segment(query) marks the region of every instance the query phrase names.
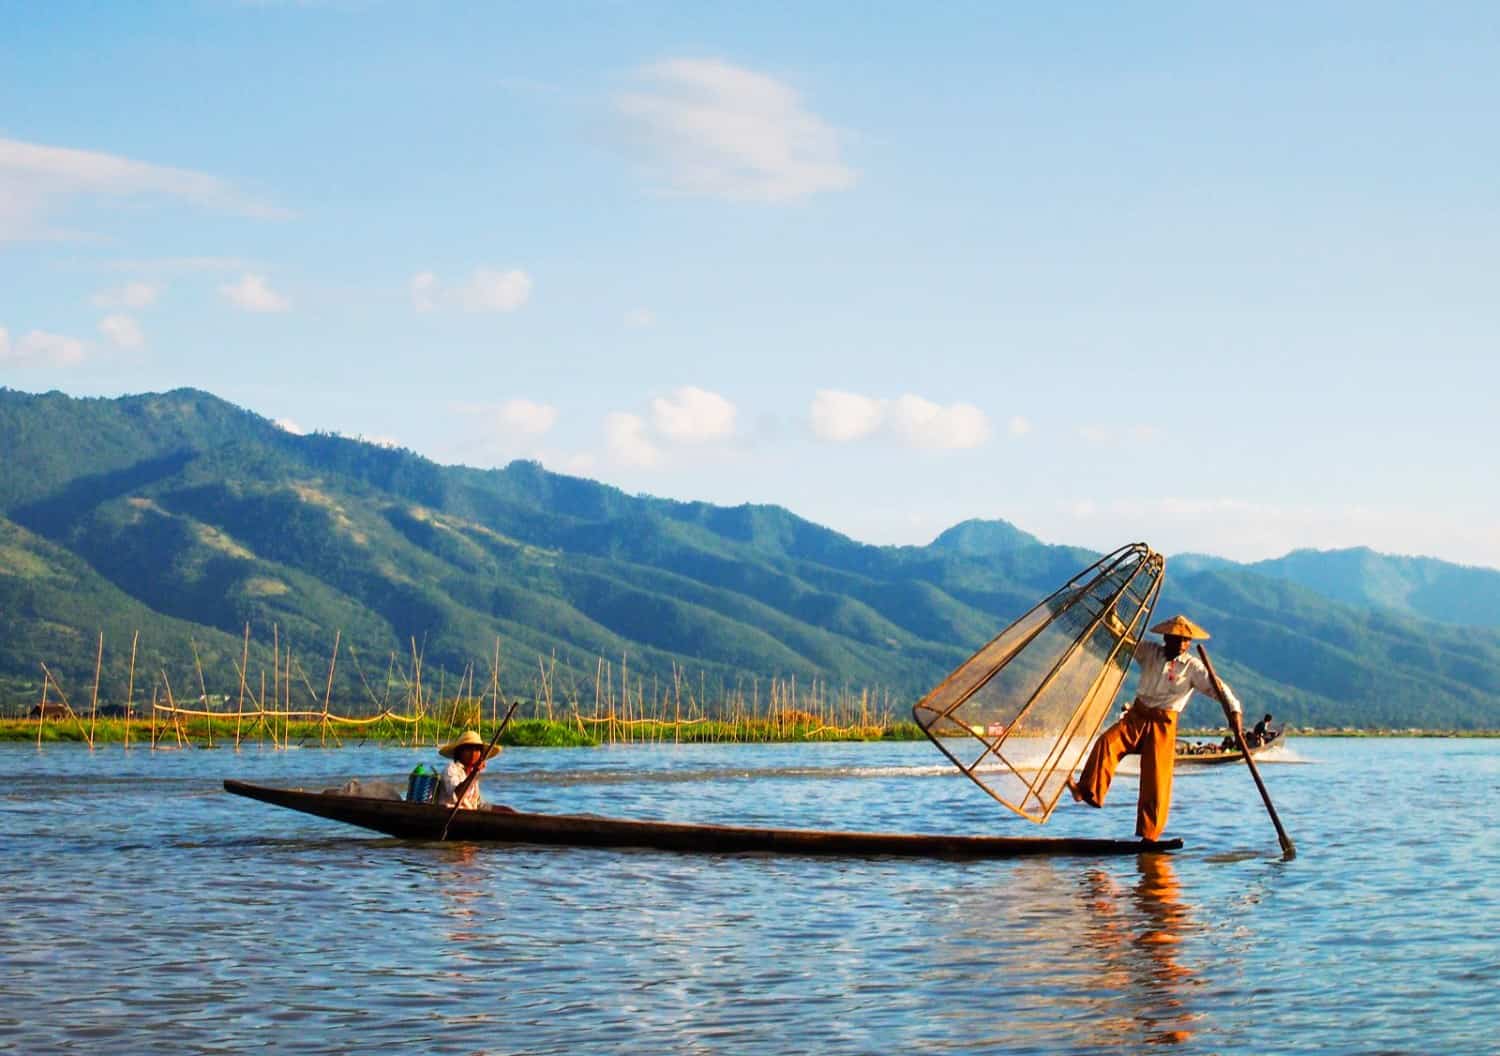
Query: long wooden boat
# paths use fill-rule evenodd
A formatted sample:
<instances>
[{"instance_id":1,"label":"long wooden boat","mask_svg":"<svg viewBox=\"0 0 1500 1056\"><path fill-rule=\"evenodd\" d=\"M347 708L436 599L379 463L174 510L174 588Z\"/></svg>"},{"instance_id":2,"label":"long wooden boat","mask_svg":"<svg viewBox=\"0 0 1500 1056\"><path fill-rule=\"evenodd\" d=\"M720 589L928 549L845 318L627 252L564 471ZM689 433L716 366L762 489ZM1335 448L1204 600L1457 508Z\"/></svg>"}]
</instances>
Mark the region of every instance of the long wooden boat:
<instances>
[{"instance_id":1,"label":"long wooden boat","mask_svg":"<svg viewBox=\"0 0 1500 1056\"><path fill-rule=\"evenodd\" d=\"M460 810L449 828L449 840L598 847L628 847L704 853L754 852L789 855L926 857L959 859L1004 858L1052 855L1102 856L1177 850L1182 840L1151 841L1086 838L1009 837L801 830L640 821L594 816ZM229 793L407 839L438 840L449 810L427 804L262 786L226 779L223 786Z\"/></svg>"},{"instance_id":2,"label":"long wooden boat","mask_svg":"<svg viewBox=\"0 0 1500 1056\"><path fill-rule=\"evenodd\" d=\"M1215 765L1240 761L1244 758L1238 748L1217 750L1205 752L1181 752L1181 745L1188 742L1179 741L1175 759L1176 765ZM1275 735L1265 742L1250 749L1250 755L1256 756L1282 743L1281 730L1277 728Z\"/></svg>"}]
</instances>

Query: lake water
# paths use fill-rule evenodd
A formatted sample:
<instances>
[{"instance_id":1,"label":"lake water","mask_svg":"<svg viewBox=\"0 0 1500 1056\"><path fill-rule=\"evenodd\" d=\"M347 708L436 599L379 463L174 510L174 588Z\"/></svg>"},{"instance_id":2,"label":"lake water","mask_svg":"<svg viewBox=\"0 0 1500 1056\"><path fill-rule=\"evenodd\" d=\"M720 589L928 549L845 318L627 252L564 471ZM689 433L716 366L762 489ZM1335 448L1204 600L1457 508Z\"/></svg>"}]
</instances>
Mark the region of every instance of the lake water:
<instances>
[{"instance_id":1,"label":"lake water","mask_svg":"<svg viewBox=\"0 0 1500 1056\"><path fill-rule=\"evenodd\" d=\"M397 778L433 754L390 748L176 751L0 746L0 1051L163 1053L1131 1053L1153 1045L1185 1053L1489 1053L1500 1051L1500 837L1500 742L1480 740L1292 740L1261 767L1300 856L1286 862L1245 767L1179 768L1170 830L1187 844L1173 855L976 862L817 859L406 843L223 794L222 778L321 788L352 778ZM796 827L1131 837L1135 780L1121 776L1104 811L1065 804L1041 830L1003 810L921 743L507 750L485 775L486 794L522 809Z\"/></svg>"}]
</instances>

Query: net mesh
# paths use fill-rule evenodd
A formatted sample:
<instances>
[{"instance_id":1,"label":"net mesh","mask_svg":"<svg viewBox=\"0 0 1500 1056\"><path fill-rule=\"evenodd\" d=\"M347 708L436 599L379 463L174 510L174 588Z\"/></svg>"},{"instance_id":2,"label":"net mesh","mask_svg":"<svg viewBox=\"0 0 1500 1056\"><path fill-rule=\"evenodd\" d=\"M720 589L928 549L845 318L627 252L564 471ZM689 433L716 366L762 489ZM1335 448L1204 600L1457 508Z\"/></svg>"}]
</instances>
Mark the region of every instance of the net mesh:
<instances>
[{"instance_id":1,"label":"net mesh","mask_svg":"<svg viewBox=\"0 0 1500 1056\"><path fill-rule=\"evenodd\" d=\"M1120 548L1086 569L1007 627L913 707L914 719L961 770L1004 805L1036 823L1046 822L1109 712L1160 590L1164 559L1141 542Z\"/></svg>"}]
</instances>

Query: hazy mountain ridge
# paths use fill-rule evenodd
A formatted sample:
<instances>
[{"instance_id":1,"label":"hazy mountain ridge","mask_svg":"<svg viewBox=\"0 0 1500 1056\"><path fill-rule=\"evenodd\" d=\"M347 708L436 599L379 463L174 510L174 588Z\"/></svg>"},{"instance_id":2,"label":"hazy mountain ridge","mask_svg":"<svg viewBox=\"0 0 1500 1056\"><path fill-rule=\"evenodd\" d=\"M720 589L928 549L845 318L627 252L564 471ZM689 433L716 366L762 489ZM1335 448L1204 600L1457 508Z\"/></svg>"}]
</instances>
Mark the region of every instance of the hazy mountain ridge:
<instances>
[{"instance_id":1,"label":"hazy mountain ridge","mask_svg":"<svg viewBox=\"0 0 1500 1056\"><path fill-rule=\"evenodd\" d=\"M1201 554L1174 555L1168 566L1177 573L1232 569L1286 581L1312 590L1329 599L1358 607L1379 607L1433 621L1462 626L1500 627L1500 570L1456 564L1429 557L1388 555L1363 547L1327 550L1299 549L1277 558L1247 563Z\"/></svg>"},{"instance_id":2,"label":"hazy mountain ridge","mask_svg":"<svg viewBox=\"0 0 1500 1056\"><path fill-rule=\"evenodd\" d=\"M39 659L91 677L96 631L107 628L107 670L117 675L135 626L177 682L190 632L208 663L237 659L243 625L253 624L257 667L274 622L309 664L324 663L336 627L377 668L425 640L429 665L453 668L490 655L495 635L503 637L507 680L521 684L535 671L537 654L556 654L572 678L591 680L596 657L621 658L643 676L670 677L673 663L725 680L774 675L883 686L909 700L1094 556L1082 549L1048 545L1004 522L964 521L924 547L867 546L773 506L721 507L644 497L519 461L501 470L442 467L408 452L327 435L293 436L259 416L192 389L106 401L0 391L0 439L10 456L0 462L0 549L0 687L33 684ZM1396 569L1397 575L1347 583L1302 552L1249 566L1194 555L1171 559L1162 609L1187 609L1214 631L1219 665L1253 710L1263 705L1297 721L1336 725L1500 727L1500 630L1420 618L1423 610L1500 574L1420 559L1336 560L1337 569ZM1448 601L1447 614L1493 625L1485 601ZM341 692L367 694L354 671L339 671ZM1188 721L1212 722L1212 705L1195 705Z\"/></svg>"}]
</instances>

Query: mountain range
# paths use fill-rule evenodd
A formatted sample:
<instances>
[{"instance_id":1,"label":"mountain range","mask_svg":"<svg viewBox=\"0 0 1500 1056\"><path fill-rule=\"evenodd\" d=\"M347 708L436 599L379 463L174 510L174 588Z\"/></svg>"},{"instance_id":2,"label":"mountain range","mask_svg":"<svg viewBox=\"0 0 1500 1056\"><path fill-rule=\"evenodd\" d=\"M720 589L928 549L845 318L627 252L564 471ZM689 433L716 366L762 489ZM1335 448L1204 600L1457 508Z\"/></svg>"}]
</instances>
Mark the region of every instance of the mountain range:
<instances>
[{"instance_id":1,"label":"mountain range","mask_svg":"<svg viewBox=\"0 0 1500 1056\"><path fill-rule=\"evenodd\" d=\"M718 506L638 495L522 461L491 470L439 465L411 452L329 434L295 435L250 411L194 389L101 400L0 389L0 699L13 708L35 702L43 662L75 694L92 679L98 633L105 633L105 684L124 686L132 634L141 632L136 668L197 691L192 649L222 688L252 626L250 675L270 665L272 629L318 683L337 630L346 649L335 676L335 698L376 696L393 662L409 670L414 642L428 670L450 677L502 644L502 684L520 688L536 675L539 657L590 693L598 659L627 660L632 676L670 680L675 671L722 685L775 676L878 689L905 706L1002 627L1097 556L1086 549L1048 544L1004 521L964 521L924 546L872 546L767 505ZM1249 565L1198 554L1171 557L1159 612L1184 611L1213 630L1216 664L1254 713L1264 709L1304 727L1500 729L1500 571L1359 550L1297 552ZM1216 705L1199 701L1189 711L1187 724L1214 724Z\"/></svg>"}]
</instances>

